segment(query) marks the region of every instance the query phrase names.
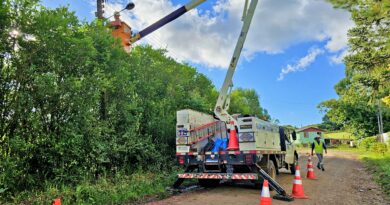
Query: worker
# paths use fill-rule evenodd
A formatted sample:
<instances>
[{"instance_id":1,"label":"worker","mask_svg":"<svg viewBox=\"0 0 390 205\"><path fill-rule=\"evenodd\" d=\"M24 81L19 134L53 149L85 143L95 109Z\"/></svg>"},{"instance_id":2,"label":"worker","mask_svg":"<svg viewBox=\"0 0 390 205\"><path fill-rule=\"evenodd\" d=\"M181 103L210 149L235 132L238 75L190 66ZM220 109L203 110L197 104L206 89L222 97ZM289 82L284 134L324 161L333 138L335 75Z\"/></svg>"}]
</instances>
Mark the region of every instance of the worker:
<instances>
[{"instance_id":1,"label":"worker","mask_svg":"<svg viewBox=\"0 0 390 205\"><path fill-rule=\"evenodd\" d=\"M325 171L324 167L323 158L323 152L325 151L326 155L327 153L327 149L325 143L322 141L321 140L320 132L317 132L317 136L315 138L314 142L312 144L311 154L313 157L313 152L314 150L318 159L317 169L322 169L322 171Z\"/></svg>"}]
</instances>

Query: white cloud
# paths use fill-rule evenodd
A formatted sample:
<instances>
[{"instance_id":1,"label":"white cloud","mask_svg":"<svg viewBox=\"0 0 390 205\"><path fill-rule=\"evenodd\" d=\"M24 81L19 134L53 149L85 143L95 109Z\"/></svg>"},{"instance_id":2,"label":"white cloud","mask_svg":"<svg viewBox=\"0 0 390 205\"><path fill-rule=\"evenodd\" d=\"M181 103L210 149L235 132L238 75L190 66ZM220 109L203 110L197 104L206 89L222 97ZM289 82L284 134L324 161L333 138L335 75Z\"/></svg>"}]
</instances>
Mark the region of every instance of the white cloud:
<instances>
[{"instance_id":1,"label":"white cloud","mask_svg":"<svg viewBox=\"0 0 390 205\"><path fill-rule=\"evenodd\" d=\"M315 61L316 57L325 52L321 49L317 48L313 48L311 49L310 49L308 54L300 59L299 60L295 65L288 64L285 68L283 68L279 76L278 81L283 80L286 75L293 72L304 71L309 65Z\"/></svg>"},{"instance_id":2,"label":"white cloud","mask_svg":"<svg viewBox=\"0 0 390 205\"><path fill-rule=\"evenodd\" d=\"M305 42L324 42L326 50L333 53L346 48L347 38L347 31L353 24L347 11L334 9L331 4L321 0L260 0L243 51L243 55L247 61L257 53L262 52L271 54L280 53L291 46ZM168 54L179 60L202 64L209 67L227 68L241 27L241 18L244 1L240 0L214 0L215 4L211 9L206 11L197 9L193 10L146 37L142 42L151 44L154 48L168 48ZM133 0L136 5L135 10L122 12L122 18L136 30L140 30L153 23L180 6L174 4L169 0ZM124 0L110 0L106 7L106 16L110 16L114 10L121 10L128 1Z\"/></svg>"},{"instance_id":3,"label":"white cloud","mask_svg":"<svg viewBox=\"0 0 390 205\"><path fill-rule=\"evenodd\" d=\"M331 63L338 64L339 64L343 63L344 57L348 55L349 53L348 49L345 49L343 50L338 54L334 55L333 54L330 58Z\"/></svg>"}]
</instances>

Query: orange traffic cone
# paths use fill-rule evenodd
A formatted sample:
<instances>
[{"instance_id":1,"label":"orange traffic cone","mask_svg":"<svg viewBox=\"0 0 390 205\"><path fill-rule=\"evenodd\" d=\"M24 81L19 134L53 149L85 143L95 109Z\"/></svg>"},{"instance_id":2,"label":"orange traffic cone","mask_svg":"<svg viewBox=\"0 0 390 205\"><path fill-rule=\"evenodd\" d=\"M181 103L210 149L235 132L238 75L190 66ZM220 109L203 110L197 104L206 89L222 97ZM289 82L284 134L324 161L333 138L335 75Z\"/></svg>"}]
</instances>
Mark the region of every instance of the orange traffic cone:
<instances>
[{"instance_id":1,"label":"orange traffic cone","mask_svg":"<svg viewBox=\"0 0 390 205\"><path fill-rule=\"evenodd\" d=\"M59 198L57 198L53 200L52 205L61 205L61 199Z\"/></svg>"},{"instance_id":2,"label":"orange traffic cone","mask_svg":"<svg viewBox=\"0 0 390 205\"><path fill-rule=\"evenodd\" d=\"M292 196L295 198L302 199L306 199L309 197L305 196L302 184L302 180L301 178L299 166L297 165L295 169L296 169L295 176L293 184Z\"/></svg>"},{"instance_id":3,"label":"orange traffic cone","mask_svg":"<svg viewBox=\"0 0 390 205\"><path fill-rule=\"evenodd\" d=\"M230 130L230 136L228 146L228 150L231 151L237 150L239 149L239 145L237 135L234 124L234 121L231 121L230 123L232 126Z\"/></svg>"},{"instance_id":4,"label":"orange traffic cone","mask_svg":"<svg viewBox=\"0 0 390 205\"><path fill-rule=\"evenodd\" d=\"M307 177L309 179L317 179L314 173L313 165L312 164L311 158L309 155L308 160L307 171L308 169L307 174L306 178Z\"/></svg>"},{"instance_id":5,"label":"orange traffic cone","mask_svg":"<svg viewBox=\"0 0 390 205\"><path fill-rule=\"evenodd\" d=\"M272 205L272 200L270 196L269 186L268 184L268 180L264 180L262 190L261 192L260 205Z\"/></svg>"}]
</instances>

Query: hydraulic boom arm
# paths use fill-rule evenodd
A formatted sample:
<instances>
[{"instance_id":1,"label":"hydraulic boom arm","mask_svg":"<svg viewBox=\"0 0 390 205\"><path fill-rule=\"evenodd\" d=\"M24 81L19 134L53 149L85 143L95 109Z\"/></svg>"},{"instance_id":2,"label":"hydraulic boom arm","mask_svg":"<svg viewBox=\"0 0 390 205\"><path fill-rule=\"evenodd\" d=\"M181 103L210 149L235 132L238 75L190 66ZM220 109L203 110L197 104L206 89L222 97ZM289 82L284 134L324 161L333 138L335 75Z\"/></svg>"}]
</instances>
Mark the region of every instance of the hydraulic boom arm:
<instances>
[{"instance_id":1,"label":"hydraulic boom arm","mask_svg":"<svg viewBox=\"0 0 390 205\"><path fill-rule=\"evenodd\" d=\"M214 111L215 115L221 120L226 122L229 126L231 121L232 121L236 124L235 120L227 111L229 107L230 99L230 93L233 85L232 80L233 75L235 71L236 67L238 61L248 32L258 1L259 0L251 0L250 5L249 3L249 8L247 8L248 0L246 0L245 3L243 17L243 24L242 29L231 60L225 79L220 91Z\"/></svg>"},{"instance_id":2,"label":"hydraulic boom arm","mask_svg":"<svg viewBox=\"0 0 390 205\"><path fill-rule=\"evenodd\" d=\"M191 1L185 5L177 9L163 18L153 24L142 30L133 37L130 40L131 44L137 41L151 33L165 25L170 22L176 19L187 12L201 4L207 0L193 0Z\"/></svg>"},{"instance_id":3,"label":"hydraulic boom arm","mask_svg":"<svg viewBox=\"0 0 390 205\"><path fill-rule=\"evenodd\" d=\"M232 82L232 78L244 44L258 1L259 0L251 0L248 9L248 4L249 0L245 0L244 10L242 19L243 23L242 29L231 60L225 79L220 91L214 111L215 115L221 120L226 122L230 127L230 122L233 121L236 125L234 118L227 113L229 107L230 99L230 93L233 86ZM185 5L177 9L163 18L153 24L142 30L133 36L130 40L131 43L134 43L139 40L170 22L176 19L182 15L206 1L207 0L193 0Z\"/></svg>"}]
</instances>

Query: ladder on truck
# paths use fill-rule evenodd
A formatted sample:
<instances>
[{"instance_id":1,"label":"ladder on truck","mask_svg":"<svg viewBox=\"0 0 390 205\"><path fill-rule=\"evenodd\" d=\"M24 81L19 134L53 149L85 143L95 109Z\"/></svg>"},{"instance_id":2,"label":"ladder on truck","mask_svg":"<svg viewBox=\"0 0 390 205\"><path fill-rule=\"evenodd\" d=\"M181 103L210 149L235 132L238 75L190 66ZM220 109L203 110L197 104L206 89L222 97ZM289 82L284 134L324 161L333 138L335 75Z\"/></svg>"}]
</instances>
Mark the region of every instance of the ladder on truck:
<instances>
[{"instance_id":1,"label":"ladder on truck","mask_svg":"<svg viewBox=\"0 0 390 205\"><path fill-rule=\"evenodd\" d=\"M213 121L215 122L208 123L194 128L189 130L188 139L188 144L192 145L197 143L203 140L210 138L210 137L219 136L222 138L225 136L226 138L226 125L224 122L220 121Z\"/></svg>"}]
</instances>

